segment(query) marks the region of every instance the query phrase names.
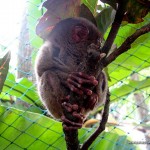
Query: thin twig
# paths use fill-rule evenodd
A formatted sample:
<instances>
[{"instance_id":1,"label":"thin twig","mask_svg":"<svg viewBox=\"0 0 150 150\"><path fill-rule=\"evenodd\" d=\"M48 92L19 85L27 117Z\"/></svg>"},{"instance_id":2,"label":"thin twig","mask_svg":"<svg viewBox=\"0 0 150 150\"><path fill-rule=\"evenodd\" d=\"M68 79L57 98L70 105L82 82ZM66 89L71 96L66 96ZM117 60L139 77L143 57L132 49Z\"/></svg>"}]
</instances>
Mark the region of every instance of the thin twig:
<instances>
[{"instance_id":1,"label":"thin twig","mask_svg":"<svg viewBox=\"0 0 150 150\"><path fill-rule=\"evenodd\" d=\"M95 140L98 136L99 134L100 136L100 132L101 134L103 130L104 132L105 128L108 118L109 112L110 98L110 94L108 90L106 100L104 108L104 113L103 111L102 119L99 126L96 130L86 142L82 145L81 150L87 150L89 147Z\"/></svg>"},{"instance_id":2,"label":"thin twig","mask_svg":"<svg viewBox=\"0 0 150 150\"><path fill-rule=\"evenodd\" d=\"M122 3L120 4L118 4L118 8L116 13L115 18L110 31L105 43L103 47L102 48L102 52L108 54L108 53L111 48L117 34L119 29L124 16L125 11L124 10L124 4Z\"/></svg>"},{"instance_id":3,"label":"thin twig","mask_svg":"<svg viewBox=\"0 0 150 150\"><path fill-rule=\"evenodd\" d=\"M150 32L150 23L144 26L139 29L137 29L135 33L134 33L126 39L120 47L109 55L104 61L104 67L105 67L113 61L119 56L123 53L127 51L131 48L131 44L139 37L142 35L147 33Z\"/></svg>"}]
</instances>

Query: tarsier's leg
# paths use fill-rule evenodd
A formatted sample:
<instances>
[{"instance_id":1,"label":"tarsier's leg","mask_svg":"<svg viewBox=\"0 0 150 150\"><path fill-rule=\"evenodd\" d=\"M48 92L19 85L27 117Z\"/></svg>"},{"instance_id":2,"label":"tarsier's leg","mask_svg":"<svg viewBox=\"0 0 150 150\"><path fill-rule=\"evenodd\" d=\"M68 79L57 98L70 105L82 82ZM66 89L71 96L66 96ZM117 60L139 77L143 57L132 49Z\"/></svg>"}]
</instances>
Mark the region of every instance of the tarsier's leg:
<instances>
[{"instance_id":1,"label":"tarsier's leg","mask_svg":"<svg viewBox=\"0 0 150 150\"><path fill-rule=\"evenodd\" d=\"M68 96L64 98L64 94L65 90L61 83L62 82L61 80L69 76L64 72L58 71L58 69L55 73L55 71L47 71L44 73L43 74L40 80L40 93L41 91L42 98L45 105L51 114L52 115L56 118L61 118L62 122L63 122L64 128L69 129L77 129L82 127L83 120L84 116L83 117L82 113L78 113L78 106L77 104L71 105L72 104L68 103L69 97L70 96ZM67 119L66 118L63 114L62 107L68 112L71 113L74 118L78 120L78 122L73 122ZM62 76L59 76L60 74ZM42 94L42 93L46 93L44 94ZM58 74L59 72L59 75ZM67 125L69 126L66 126Z\"/></svg>"},{"instance_id":2,"label":"tarsier's leg","mask_svg":"<svg viewBox=\"0 0 150 150\"><path fill-rule=\"evenodd\" d=\"M85 117L84 116L81 111L80 113L79 110L79 106L76 104L71 104L68 102L70 97L71 96L67 96L63 99L62 100L62 104L63 110L64 108L67 112L71 113L75 120L79 120L75 122L68 119L67 119L65 115L62 115L61 119L63 122L63 127L67 130L78 129L82 127L83 121Z\"/></svg>"},{"instance_id":3,"label":"tarsier's leg","mask_svg":"<svg viewBox=\"0 0 150 150\"><path fill-rule=\"evenodd\" d=\"M39 79L38 90L39 88L40 95L44 104L52 116L58 119L60 119L60 118L62 114L61 102L58 100L60 99L64 96L62 88L64 87L61 84L60 80L55 72L53 71L47 70L49 71L45 71Z\"/></svg>"}]
</instances>

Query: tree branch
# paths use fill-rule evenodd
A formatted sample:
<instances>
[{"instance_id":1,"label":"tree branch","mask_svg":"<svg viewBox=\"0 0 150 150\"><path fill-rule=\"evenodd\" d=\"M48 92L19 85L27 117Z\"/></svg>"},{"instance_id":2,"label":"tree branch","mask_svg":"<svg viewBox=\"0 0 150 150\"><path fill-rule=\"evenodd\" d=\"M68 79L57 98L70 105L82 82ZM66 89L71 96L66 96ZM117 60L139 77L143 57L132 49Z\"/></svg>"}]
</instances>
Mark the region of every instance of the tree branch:
<instances>
[{"instance_id":1,"label":"tree branch","mask_svg":"<svg viewBox=\"0 0 150 150\"><path fill-rule=\"evenodd\" d=\"M124 7L124 3L120 3L122 4L118 4L118 8L116 13L115 18L110 31L105 43L103 47L102 48L102 52L105 53L107 54L105 55L107 55L112 46L112 45L117 34L119 29L124 16L125 11L123 10L125 10Z\"/></svg>"},{"instance_id":2,"label":"tree branch","mask_svg":"<svg viewBox=\"0 0 150 150\"><path fill-rule=\"evenodd\" d=\"M102 132L103 130L104 132L105 128L108 118L109 112L110 98L110 94L108 89L105 105L104 108L103 116L102 114L102 119L100 123L98 128L97 129L86 142L82 145L81 150L87 150L89 147Z\"/></svg>"},{"instance_id":3,"label":"tree branch","mask_svg":"<svg viewBox=\"0 0 150 150\"><path fill-rule=\"evenodd\" d=\"M65 138L67 149L68 150L78 150L79 148L78 132L78 130L74 130L70 131L66 130L63 128L64 134L65 134Z\"/></svg>"},{"instance_id":4,"label":"tree branch","mask_svg":"<svg viewBox=\"0 0 150 150\"><path fill-rule=\"evenodd\" d=\"M131 48L131 44L139 37L142 35L147 33L150 32L150 23L144 26L139 29L137 29L135 33L134 33L126 39L120 47L115 51L110 54L104 61L104 67L105 67L117 58L117 57Z\"/></svg>"},{"instance_id":5,"label":"tree branch","mask_svg":"<svg viewBox=\"0 0 150 150\"><path fill-rule=\"evenodd\" d=\"M78 130L77 129L71 130L66 130L64 127L65 124L67 126L66 122L64 125L63 123L63 129L65 136L67 150L78 150L79 148L78 132ZM72 104L79 104L77 103L81 101L78 95L75 93L71 91L70 92L70 96L69 103ZM74 122L78 122L78 120L74 117L73 117L71 112L69 112L65 109L63 107L63 113L68 120L69 118L69 120Z\"/></svg>"}]
</instances>

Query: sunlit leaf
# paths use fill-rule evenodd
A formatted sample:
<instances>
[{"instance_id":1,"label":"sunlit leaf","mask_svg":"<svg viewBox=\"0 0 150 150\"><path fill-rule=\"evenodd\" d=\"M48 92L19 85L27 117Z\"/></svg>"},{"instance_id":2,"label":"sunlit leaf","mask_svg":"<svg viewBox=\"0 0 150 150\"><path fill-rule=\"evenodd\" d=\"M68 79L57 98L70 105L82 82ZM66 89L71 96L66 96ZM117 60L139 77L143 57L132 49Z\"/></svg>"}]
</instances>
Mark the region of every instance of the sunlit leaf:
<instances>
[{"instance_id":1,"label":"sunlit leaf","mask_svg":"<svg viewBox=\"0 0 150 150\"><path fill-rule=\"evenodd\" d=\"M115 10L117 5L117 0L99 0L102 1L104 3L106 3L113 7Z\"/></svg>"},{"instance_id":2,"label":"sunlit leaf","mask_svg":"<svg viewBox=\"0 0 150 150\"><path fill-rule=\"evenodd\" d=\"M104 34L108 28L112 23L114 19L115 15L115 10L112 9L112 7L110 7L103 9L96 17L97 25L98 23L98 28L102 34Z\"/></svg>"},{"instance_id":3,"label":"sunlit leaf","mask_svg":"<svg viewBox=\"0 0 150 150\"><path fill-rule=\"evenodd\" d=\"M1 91L6 94L5 95L9 94L7 95L15 96L20 99L25 101L30 104L37 105L35 106L40 106L42 105L37 94L35 85L32 82L25 78L23 78L16 80L14 75L12 74L8 74L7 78L4 84L3 91ZM3 99L3 95L0 95L0 98Z\"/></svg>"},{"instance_id":4,"label":"sunlit leaf","mask_svg":"<svg viewBox=\"0 0 150 150\"><path fill-rule=\"evenodd\" d=\"M150 78L147 78L147 79L140 81L136 81L130 80L128 84L125 84L121 86L118 88L113 89L111 92L111 99L112 101L116 100L120 100L121 98L126 96L131 93L136 92L137 92L142 89L149 87L150 87Z\"/></svg>"},{"instance_id":5,"label":"sunlit leaf","mask_svg":"<svg viewBox=\"0 0 150 150\"><path fill-rule=\"evenodd\" d=\"M150 45L150 41L149 36L150 38L150 33L146 33L148 34L145 34L139 38L131 45L131 49L121 55L113 62L108 66L108 72L110 76L111 80L111 82L109 82L110 87L111 86L120 81L121 81L131 75L132 73L137 72L141 70L150 66L150 60L149 58L150 54L149 49ZM145 21L141 23L137 24L128 24L120 28L114 43L115 44L119 47L127 37L135 32L136 30L149 22L149 19L150 15L147 15L144 19ZM106 38L109 32L106 32L105 37Z\"/></svg>"},{"instance_id":6,"label":"sunlit leaf","mask_svg":"<svg viewBox=\"0 0 150 150\"><path fill-rule=\"evenodd\" d=\"M11 99L9 100L3 99L5 100L1 99L0 104L2 106L8 107L12 107L20 110L33 112L36 113L44 114L45 112L45 110L44 110L39 107L33 105L21 100L12 101Z\"/></svg>"},{"instance_id":7,"label":"sunlit leaf","mask_svg":"<svg viewBox=\"0 0 150 150\"><path fill-rule=\"evenodd\" d=\"M97 24L95 19L93 15L89 9L85 4L82 4L80 8L80 12L79 16L87 19L97 26Z\"/></svg>"},{"instance_id":8,"label":"sunlit leaf","mask_svg":"<svg viewBox=\"0 0 150 150\"><path fill-rule=\"evenodd\" d=\"M82 4L83 3L89 8L93 15L96 13L96 9L98 0L82 0Z\"/></svg>"},{"instance_id":9,"label":"sunlit leaf","mask_svg":"<svg viewBox=\"0 0 150 150\"><path fill-rule=\"evenodd\" d=\"M39 114L28 112L20 111L16 109L3 107L4 106L0 106L0 132L1 136L0 137L0 141L1 149L6 149L4 148L10 149L14 148L18 150L19 149L40 149L49 149L60 149L65 150L66 146L63 132L61 123L49 118ZM97 150L101 148L108 148L109 150L118 149L119 149L124 145L122 150L126 150L128 148L127 147L134 150L135 148L134 144L129 144L129 141L127 137L124 132L119 131L119 133L116 129L112 131L114 132L103 132L94 142L91 147ZM81 143L86 139L87 139L93 130L94 129L88 128L84 128L80 130L79 131L79 139Z\"/></svg>"}]
</instances>

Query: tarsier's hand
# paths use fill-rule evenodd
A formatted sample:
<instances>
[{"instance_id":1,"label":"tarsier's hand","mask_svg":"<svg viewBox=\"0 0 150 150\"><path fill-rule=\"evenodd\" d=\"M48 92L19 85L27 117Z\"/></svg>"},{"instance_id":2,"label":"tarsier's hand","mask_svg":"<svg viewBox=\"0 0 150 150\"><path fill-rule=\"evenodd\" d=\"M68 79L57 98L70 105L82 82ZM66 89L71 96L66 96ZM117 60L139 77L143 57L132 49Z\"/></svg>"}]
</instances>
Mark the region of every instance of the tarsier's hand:
<instances>
[{"instance_id":1,"label":"tarsier's hand","mask_svg":"<svg viewBox=\"0 0 150 150\"><path fill-rule=\"evenodd\" d=\"M94 76L90 76L84 73L80 72L74 72L76 73L72 73L70 74L68 79L67 80L68 88L69 86L70 90L80 95L84 94L85 93L87 95L92 95L92 91L90 89L84 88L84 84L87 84L92 86L96 86L98 83L98 82L95 78Z\"/></svg>"},{"instance_id":2,"label":"tarsier's hand","mask_svg":"<svg viewBox=\"0 0 150 150\"><path fill-rule=\"evenodd\" d=\"M94 76L90 76L84 73L80 72L76 72L71 74L70 74L68 79L67 80L68 87L69 87L71 91L75 92L76 94L83 95L83 94L87 95L86 105L82 108L81 107L79 108L78 104L72 104L68 103L70 96L68 96L64 99L63 100L65 101L62 101L62 106L67 112L72 113L72 116L76 118L78 121L79 122L75 122L68 120L63 114L62 118L61 118L64 124L64 128L68 130L77 129L81 128L83 123L84 118L85 118L83 114L82 115L82 110L87 109L93 109L96 104L98 101L98 95L92 92L93 91L89 89L84 87L84 84L87 84L92 86L92 87L97 85L98 83Z\"/></svg>"},{"instance_id":3,"label":"tarsier's hand","mask_svg":"<svg viewBox=\"0 0 150 150\"><path fill-rule=\"evenodd\" d=\"M90 76L84 73L80 72L78 72L70 74L68 80L67 80L69 88L70 88L70 90L80 95L85 94L87 95L87 99L85 107L85 109L89 109L92 110L97 103L98 101L98 96L95 92L94 94L93 91L89 89L84 87L85 84L87 84L92 87L97 85L98 83L98 82L94 76Z\"/></svg>"}]
</instances>

